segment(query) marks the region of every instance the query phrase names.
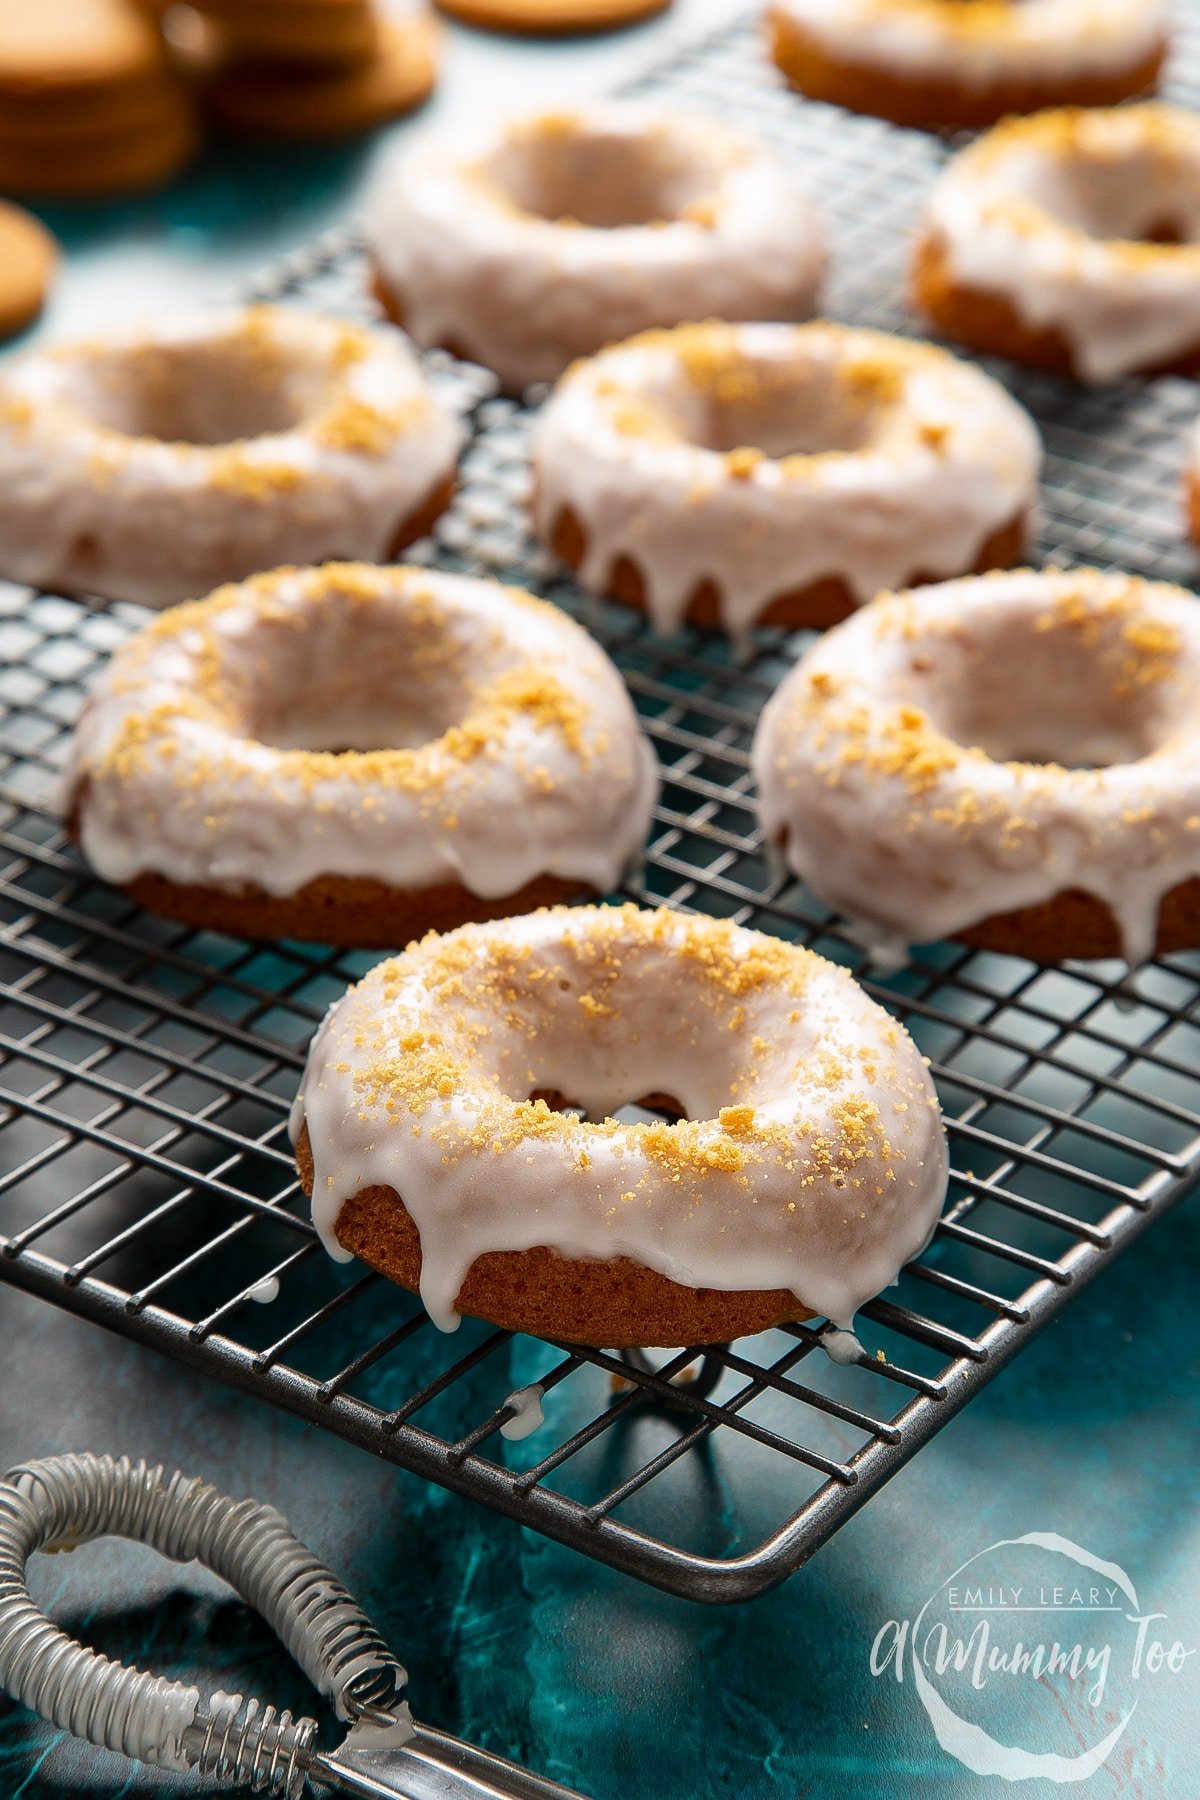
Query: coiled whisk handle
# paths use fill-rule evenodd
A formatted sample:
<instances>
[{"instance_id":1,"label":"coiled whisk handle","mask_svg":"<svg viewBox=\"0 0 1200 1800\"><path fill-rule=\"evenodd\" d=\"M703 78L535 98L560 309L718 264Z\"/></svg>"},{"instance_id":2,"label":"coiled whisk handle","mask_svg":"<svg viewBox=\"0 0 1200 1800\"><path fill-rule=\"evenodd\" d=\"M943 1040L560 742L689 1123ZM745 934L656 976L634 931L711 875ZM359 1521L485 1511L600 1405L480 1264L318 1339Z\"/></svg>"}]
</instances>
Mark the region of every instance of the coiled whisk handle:
<instances>
[{"instance_id":1,"label":"coiled whisk handle","mask_svg":"<svg viewBox=\"0 0 1200 1800\"><path fill-rule=\"evenodd\" d=\"M26 1562L35 1551L60 1551L109 1534L142 1541L174 1561L198 1560L228 1583L267 1620L311 1680L344 1720L382 1720L401 1739L410 1728L403 1692L406 1673L337 1578L295 1538L276 1509L250 1499L235 1501L198 1479L106 1455L72 1454L19 1465L0 1481L0 1687L64 1730L139 1761L174 1770L193 1769L216 1785L297 1799L314 1759L316 1723L237 1694L202 1695L196 1687L124 1666L76 1643L42 1614L27 1591Z\"/></svg>"}]
</instances>

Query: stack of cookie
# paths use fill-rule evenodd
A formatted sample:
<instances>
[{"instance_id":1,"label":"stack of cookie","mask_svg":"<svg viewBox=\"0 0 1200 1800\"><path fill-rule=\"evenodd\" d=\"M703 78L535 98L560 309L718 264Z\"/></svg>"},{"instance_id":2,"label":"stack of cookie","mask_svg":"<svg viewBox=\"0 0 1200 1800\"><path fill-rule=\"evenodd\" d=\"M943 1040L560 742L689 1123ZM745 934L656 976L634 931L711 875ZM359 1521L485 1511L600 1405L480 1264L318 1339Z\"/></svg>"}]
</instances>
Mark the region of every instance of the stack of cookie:
<instances>
[{"instance_id":1,"label":"stack of cookie","mask_svg":"<svg viewBox=\"0 0 1200 1800\"><path fill-rule=\"evenodd\" d=\"M413 108L429 96L436 78L436 34L431 18L423 12L388 13L370 0L191 0L198 29L182 48L212 119L229 131L273 137L303 139L334 137L368 129Z\"/></svg>"},{"instance_id":2,"label":"stack of cookie","mask_svg":"<svg viewBox=\"0 0 1200 1800\"><path fill-rule=\"evenodd\" d=\"M156 24L128 0L0 0L0 191L51 198L89 197L139 189L167 180L189 158L197 139L189 98L169 73Z\"/></svg>"},{"instance_id":3,"label":"stack of cookie","mask_svg":"<svg viewBox=\"0 0 1200 1800\"><path fill-rule=\"evenodd\" d=\"M666 10L672 0L436 0L442 11L467 24L519 36L569 36L611 31Z\"/></svg>"}]
</instances>

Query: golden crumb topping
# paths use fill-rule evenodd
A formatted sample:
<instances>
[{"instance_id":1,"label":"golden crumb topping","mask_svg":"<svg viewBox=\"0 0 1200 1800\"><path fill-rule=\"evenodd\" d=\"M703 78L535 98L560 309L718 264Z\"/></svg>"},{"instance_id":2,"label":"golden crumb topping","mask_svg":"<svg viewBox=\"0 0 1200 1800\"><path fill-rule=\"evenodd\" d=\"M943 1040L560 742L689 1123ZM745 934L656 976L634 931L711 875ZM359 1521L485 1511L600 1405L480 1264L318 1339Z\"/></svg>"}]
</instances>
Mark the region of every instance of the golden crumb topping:
<instances>
[{"instance_id":1,"label":"golden crumb topping","mask_svg":"<svg viewBox=\"0 0 1200 1800\"><path fill-rule=\"evenodd\" d=\"M469 657L461 633L451 631L445 608L432 589L414 580L399 593L370 565L333 564L311 571L276 571L218 589L209 599L176 607L152 620L122 651L113 664L109 682L118 693L137 694L165 643L177 643L187 656L188 678L148 708L127 710L114 737L97 751L92 771L126 780L161 768L164 742L187 739L188 755L178 756L168 778L177 794L199 794L225 775L262 784L294 783L309 794L335 779L368 790L400 792L439 803L452 787L461 794L472 764L512 754L515 733L523 734L515 765L532 794L546 795L556 786L547 764L545 741L549 736L584 768L608 750L608 734L594 724L589 704L542 657L514 662L496 673ZM259 665L247 651L247 637L265 631L303 635L316 607L326 617L334 606L352 610L398 608L397 628L403 627L405 676L416 685L449 669L463 696L461 718L415 747L334 750L273 748L266 762L258 754ZM340 681L326 670L324 684L330 698L352 699L358 683L369 683L372 671L353 666ZM557 610L516 590L507 590L509 597L557 620ZM270 662L270 639L264 636L262 653Z\"/></svg>"},{"instance_id":2,"label":"golden crumb topping","mask_svg":"<svg viewBox=\"0 0 1200 1800\"><path fill-rule=\"evenodd\" d=\"M804 994L817 969L836 983L847 979L804 948L742 931L731 922L627 906L536 914L556 924L546 938L501 925L428 936L374 971L345 1007L338 1072L349 1075L361 1116L423 1134L453 1163L465 1157L511 1155L541 1142L563 1146L576 1169L589 1170L606 1143L609 1156L628 1157L629 1183L621 1204L648 1197L655 1186L679 1187L697 1205L710 1178L732 1176L740 1184L755 1166L784 1167L800 1189L820 1181L848 1187L890 1181L906 1153L890 1139L882 1098L891 1117L927 1100L920 1072L901 1060L895 1028L881 1033L859 1054L833 1054L826 1034L799 1030L799 1054L745 1026L737 1054L752 1089L771 1058L787 1069L794 1115L762 1111L752 1094L720 1107L715 1118L624 1124L612 1117L586 1121L552 1106L539 1088L538 1065L568 1033L583 1054L601 1029L636 1033L647 1000L665 979L676 983L688 1024L683 1038L702 1048L707 1010L727 1019L747 1019L743 1000L753 993L766 1009ZM803 1008L785 1011L794 1027L803 1027Z\"/></svg>"},{"instance_id":3,"label":"golden crumb topping","mask_svg":"<svg viewBox=\"0 0 1200 1800\"><path fill-rule=\"evenodd\" d=\"M420 415L429 409L425 396L416 396L401 407L384 410L347 394L337 404L314 421L310 429L311 438L324 448L378 457L390 449Z\"/></svg>"}]
</instances>

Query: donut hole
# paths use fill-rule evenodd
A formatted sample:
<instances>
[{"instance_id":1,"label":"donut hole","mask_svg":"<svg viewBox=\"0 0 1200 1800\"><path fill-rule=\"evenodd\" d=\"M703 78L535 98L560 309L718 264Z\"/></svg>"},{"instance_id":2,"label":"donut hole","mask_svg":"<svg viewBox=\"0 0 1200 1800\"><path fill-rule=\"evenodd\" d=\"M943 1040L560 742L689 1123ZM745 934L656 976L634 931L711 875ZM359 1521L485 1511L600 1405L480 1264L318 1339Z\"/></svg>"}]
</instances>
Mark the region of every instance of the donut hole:
<instances>
[{"instance_id":1,"label":"donut hole","mask_svg":"<svg viewBox=\"0 0 1200 1800\"><path fill-rule=\"evenodd\" d=\"M896 381L892 371L866 364L846 367L830 356L793 357L785 361L745 355L719 360L711 371L693 361L688 370L690 391L683 397L682 422L686 436L699 447L724 454L742 448L756 449L770 459L863 451L875 440L892 410Z\"/></svg>"},{"instance_id":2,"label":"donut hole","mask_svg":"<svg viewBox=\"0 0 1200 1800\"><path fill-rule=\"evenodd\" d=\"M624 1124L662 1122L673 1123L689 1117L684 1107L669 1094L647 1094L611 1109L607 1115ZM567 1098L557 1089L535 1089L528 1096L532 1101L541 1100L553 1110L584 1120L589 1118L588 1111L582 1103Z\"/></svg>"},{"instance_id":3,"label":"donut hole","mask_svg":"<svg viewBox=\"0 0 1200 1800\"><path fill-rule=\"evenodd\" d=\"M794 1081L794 1060L782 1066L775 1047L760 1036L758 1006L769 1007L766 991L751 998L743 989L740 970L733 956L725 967L690 958L673 940L629 942L611 961L598 949L601 939L574 936L568 925L561 940L541 953L525 955L503 942L478 949L467 987L471 993L498 996L500 1013L486 1039L472 1039L472 1063L478 1077L514 1103L531 1100L592 1123L695 1125L715 1122L741 1096L764 1104ZM681 981L681 968L698 977L691 986ZM798 1022L793 1047L804 1038L805 1025Z\"/></svg>"},{"instance_id":4,"label":"donut hole","mask_svg":"<svg viewBox=\"0 0 1200 1800\"><path fill-rule=\"evenodd\" d=\"M88 355L72 386L72 402L94 426L127 436L207 447L291 431L320 404L330 376L323 360L290 351L285 357L277 346L249 331L193 341L105 347Z\"/></svg>"},{"instance_id":5,"label":"donut hole","mask_svg":"<svg viewBox=\"0 0 1200 1800\"><path fill-rule=\"evenodd\" d=\"M982 703L978 707L962 706L953 721L941 721L949 736L963 744L980 748L994 761L1056 766L1076 770L1098 769L1136 762L1157 748L1157 738L1138 720L1105 716L1098 706L1092 718L1072 708L1068 717L1049 716L1026 697L1013 695L1005 705Z\"/></svg>"},{"instance_id":6,"label":"donut hole","mask_svg":"<svg viewBox=\"0 0 1200 1800\"><path fill-rule=\"evenodd\" d=\"M907 697L926 711L937 729L956 743L981 749L994 761L1056 766L1077 770L1098 769L1136 762L1158 750L1175 729L1181 700L1180 683L1165 681L1138 682L1138 669L1145 669L1124 634L1130 623L1126 617L1055 623L1059 616L1043 609L1020 619L1007 610L990 619L973 621L967 639L949 638L924 646L911 657Z\"/></svg>"},{"instance_id":7,"label":"donut hole","mask_svg":"<svg viewBox=\"0 0 1200 1800\"><path fill-rule=\"evenodd\" d=\"M1200 242L1200 188L1195 167L1179 158L1144 145L1105 155L1090 153L1085 146L1076 145L1070 155L1037 160L1037 168L1015 183L1018 193L1051 214L1058 223L1099 240L1175 247Z\"/></svg>"},{"instance_id":8,"label":"donut hole","mask_svg":"<svg viewBox=\"0 0 1200 1800\"><path fill-rule=\"evenodd\" d=\"M718 158L690 135L685 147L664 127L649 127L644 131L599 130L576 121L556 119L514 134L481 164L484 179L521 213L547 221L603 231L670 223L711 194L719 173Z\"/></svg>"},{"instance_id":9,"label":"donut hole","mask_svg":"<svg viewBox=\"0 0 1200 1800\"><path fill-rule=\"evenodd\" d=\"M331 587L296 615L260 618L235 653L242 730L248 737L276 749L344 753L412 749L434 742L468 715L473 692L465 647L419 606L363 604Z\"/></svg>"},{"instance_id":10,"label":"donut hole","mask_svg":"<svg viewBox=\"0 0 1200 1800\"><path fill-rule=\"evenodd\" d=\"M389 691L386 683L382 691L327 695L307 704L302 696L269 712L257 712L251 736L275 749L347 754L420 748L442 737L460 718L456 711L422 703L420 696L404 691Z\"/></svg>"}]
</instances>

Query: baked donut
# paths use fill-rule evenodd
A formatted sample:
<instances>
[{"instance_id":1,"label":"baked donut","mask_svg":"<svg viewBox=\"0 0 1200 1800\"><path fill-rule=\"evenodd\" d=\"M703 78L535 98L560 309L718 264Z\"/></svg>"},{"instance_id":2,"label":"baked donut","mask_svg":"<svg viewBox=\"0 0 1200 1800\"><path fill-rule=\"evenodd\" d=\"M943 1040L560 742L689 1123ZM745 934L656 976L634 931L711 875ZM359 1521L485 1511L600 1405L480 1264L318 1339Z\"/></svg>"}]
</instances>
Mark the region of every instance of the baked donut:
<instances>
[{"instance_id":1,"label":"baked donut","mask_svg":"<svg viewBox=\"0 0 1200 1800\"><path fill-rule=\"evenodd\" d=\"M587 587L646 610L657 630L674 632L688 619L741 635L753 625L824 626L841 618L885 586L1017 562L1023 553L1040 464L1040 442L1030 417L992 379L931 346L825 323L805 325L708 323L641 335L573 368L561 381L533 429L534 527Z\"/></svg>"},{"instance_id":2,"label":"baked donut","mask_svg":"<svg viewBox=\"0 0 1200 1800\"><path fill-rule=\"evenodd\" d=\"M412 355L393 333L284 308L259 306L172 319L25 353L0 369L0 575L39 586L161 606L209 591L216 583L284 563L348 554L381 561L426 532L448 502L464 433L460 420L432 395Z\"/></svg>"},{"instance_id":3,"label":"baked donut","mask_svg":"<svg viewBox=\"0 0 1200 1800\"><path fill-rule=\"evenodd\" d=\"M906 125L930 130L984 127L1011 113L1024 114L1052 105L1108 106L1154 88L1168 48L1166 0L925 0L772 0L766 16L772 56L791 84L806 96Z\"/></svg>"},{"instance_id":4,"label":"baked donut","mask_svg":"<svg viewBox=\"0 0 1200 1800\"><path fill-rule=\"evenodd\" d=\"M823 902L848 916L863 940L891 955L907 945L947 937L1043 962L1121 955L1134 967L1160 952L1200 946L1200 603L1171 585L1084 570L993 574L880 598L816 644L795 666L762 713L752 754L763 834Z\"/></svg>"},{"instance_id":5,"label":"baked donut","mask_svg":"<svg viewBox=\"0 0 1200 1800\"><path fill-rule=\"evenodd\" d=\"M808 950L720 920L626 906L553 909L424 940L376 968L331 1010L314 1041L291 1120L299 1168L321 1238L336 1258L353 1253L421 1297L436 1326L453 1330L462 1311L533 1335L613 1347L686 1345L726 1340L817 1313L845 1323L927 1243L941 1210L948 1176L944 1134L929 1074L910 1037L841 970ZM624 1103L651 1094L677 1121L624 1124L611 1115ZM586 1118L551 1108L546 1095L586 1108Z\"/></svg>"},{"instance_id":6,"label":"baked donut","mask_svg":"<svg viewBox=\"0 0 1200 1800\"><path fill-rule=\"evenodd\" d=\"M1106 382L1130 374L1200 371L1200 118L1179 108L1149 105L1093 112L1066 109L1003 124L954 158L931 191L913 268L915 301L942 332L975 348L1058 369L1084 382Z\"/></svg>"},{"instance_id":7,"label":"baked donut","mask_svg":"<svg viewBox=\"0 0 1200 1800\"><path fill-rule=\"evenodd\" d=\"M558 376L571 360L644 328L715 315L733 319L800 319L811 313L825 258L822 232L800 178L761 144L716 120L625 103L596 103L572 112L541 112L481 131L468 141L428 142L386 167L367 209L367 237L381 303L420 345L442 345L493 370L510 393Z\"/></svg>"},{"instance_id":8,"label":"baked donut","mask_svg":"<svg viewBox=\"0 0 1200 1800\"><path fill-rule=\"evenodd\" d=\"M426 929L493 917L581 892L609 891L643 845L657 789L656 763L622 681L598 645L559 609L499 584L413 568L331 564L314 570L280 569L165 614L127 642L98 681L76 728L66 767L63 804L72 834L92 868L154 912L238 935L372 946L398 945Z\"/></svg>"}]
</instances>

